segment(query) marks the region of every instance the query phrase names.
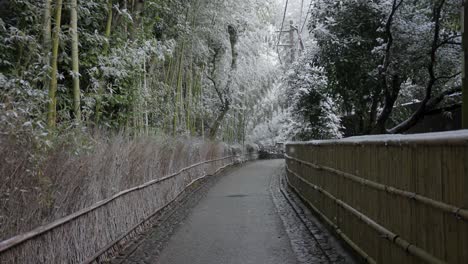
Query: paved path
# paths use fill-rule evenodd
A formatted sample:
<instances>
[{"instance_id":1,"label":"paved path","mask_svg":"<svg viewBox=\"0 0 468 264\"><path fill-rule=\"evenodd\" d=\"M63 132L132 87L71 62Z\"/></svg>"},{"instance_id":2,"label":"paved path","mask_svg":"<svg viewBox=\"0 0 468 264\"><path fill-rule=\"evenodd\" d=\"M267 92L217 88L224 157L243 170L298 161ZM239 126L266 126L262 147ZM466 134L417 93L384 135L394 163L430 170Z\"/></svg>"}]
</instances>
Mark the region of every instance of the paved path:
<instances>
[{"instance_id":1,"label":"paved path","mask_svg":"<svg viewBox=\"0 0 468 264\"><path fill-rule=\"evenodd\" d=\"M206 178L203 184L172 206L175 207L154 220L151 228L142 233L135 239L110 262L114 264L251 264L289 264L356 263L340 244L315 217L294 193L288 191L284 177L284 160L270 160L252 162L240 167L229 168L221 175Z\"/></svg>"},{"instance_id":2,"label":"paved path","mask_svg":"<svg viewBox=\"0 0 468 264\"><path fill-rule=\"evenodd\" d=\"M280 218L276 212L269 190L269 183L275 172L284 161L277 160L275 161L261 161L249 164L222 177L193 210L169 241L167 246L163 249L157 263L172 264L184 264L188 263L197 264L217 264L282 263L287 264L296 262L296 258L291 248L290 241L284 229Z\"/></svg>"}]
</instances>

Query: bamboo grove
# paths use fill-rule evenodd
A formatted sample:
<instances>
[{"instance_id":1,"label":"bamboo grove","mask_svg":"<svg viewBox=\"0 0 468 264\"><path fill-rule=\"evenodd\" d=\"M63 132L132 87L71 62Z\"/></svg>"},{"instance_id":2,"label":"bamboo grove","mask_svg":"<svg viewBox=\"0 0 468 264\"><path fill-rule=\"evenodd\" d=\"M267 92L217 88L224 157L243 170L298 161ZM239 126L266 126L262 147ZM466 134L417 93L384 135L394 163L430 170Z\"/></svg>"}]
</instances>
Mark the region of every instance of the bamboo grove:
<instances>
[{"instance_id":1,"label":"bamboo grove","mask_svg":"<svg viewBox=\"0 0 468 264\"><path fill-rule=\"evenodd\" d=\"M189 135L222 139L231 143L243 141L255 103L270 88L277 69L271 64L273 53L271 40L274 11L270 2L260 3L251 0L235 1L219 1L197 0L186 1L152 0L96 0L92 1L76 0L14 0L1 2L0 35L4 52L0 55L0 81L3 87L1 94L3 108L14 112L33 126L43 127L49 131L55 131L72 126L130 130L136 133L163 133L173 135Z\"/></svg>"}]
</instances>

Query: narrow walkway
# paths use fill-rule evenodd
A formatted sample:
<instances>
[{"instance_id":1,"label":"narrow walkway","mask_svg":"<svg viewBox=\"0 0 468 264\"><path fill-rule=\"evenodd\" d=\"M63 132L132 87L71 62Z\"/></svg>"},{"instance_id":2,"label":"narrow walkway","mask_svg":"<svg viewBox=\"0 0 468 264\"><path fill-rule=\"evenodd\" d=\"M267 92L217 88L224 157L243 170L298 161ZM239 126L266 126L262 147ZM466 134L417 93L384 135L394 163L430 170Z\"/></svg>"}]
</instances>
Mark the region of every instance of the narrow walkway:
<instances>
[{"instance_id":1,"label":"narrow walkway","mask_svg":"<svg viewBox=\"0 0 468 264\"><path fill-rule=\"evenodd\" d=\"M286 264L297 263L288 237L285 231L280 218L277 213L269 192L269 185L271 178L284 161L280 160L273 161L261 161L249 164L222 177L218 183L210 189L207 194L193 210L177 231L170 239L167 246L163 250L159 258L155 263L168 264L184 264L188 263L197 264L217 264L282 263Z\"/></svg>"},{"instance_id":2,"label":"narrow walkway","mask_svg":"<svg viewBox=\"0 0 468 264\"><path fill-rule=\"evenodd\" d=\"M249 163L243 166L230 168L221 175L207 178L200 188L181 200L170 210L155 221L150 229L142 233L112 260L111 264L220 264L287 264L332 263L336 264L355 263L354 259L314 216L295 194L289 191L284 181L284 160L269 160Z\"/></svg>"}]
</instances>

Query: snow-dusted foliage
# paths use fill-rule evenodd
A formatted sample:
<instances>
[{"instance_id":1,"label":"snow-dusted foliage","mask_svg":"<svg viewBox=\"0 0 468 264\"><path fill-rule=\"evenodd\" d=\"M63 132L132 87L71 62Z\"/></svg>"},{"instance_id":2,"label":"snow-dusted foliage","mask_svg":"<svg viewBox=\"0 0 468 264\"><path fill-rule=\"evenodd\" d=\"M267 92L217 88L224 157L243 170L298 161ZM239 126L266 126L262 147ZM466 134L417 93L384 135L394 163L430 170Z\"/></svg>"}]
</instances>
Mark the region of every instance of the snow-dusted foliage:
<instances>
[{"instance_id":1,"label":"snow-dusted foliage","mask_svg":"<svg viewBox=\"0 0 468 264\"><path fill-rule=\"evenodd\" d=\"M334 100L330 96L327 91L328 85L328 79L323 68L313 64L314 58L316 54L313 49L309 49L298 60L287 73L287 83L286 94L290 103L292 114L294 118L303 124L302 128L296 132L296 139L306 140L309 139L325 139L341 137L340 126L340 119L337 115L337 111Z\"/></svg>"},{"instance_id":2,"label":"snow-dusted foliage","mask_svg":"<svg viewBox=\"0 0 468 264\"><path fill-rule=\"evenodd\" d=\"M418 1L393 0L363 1L348 0L342 1L333 1L320 0L315 1L309 26L310 31L320 47L321 54L318 60L320 65L324 67L329 80L329 90L343 100L337 101L339 108L344 114L354 114L359 120L360 126L359 133L387 133L404 132L440 103L447 95L455 93L460 89L460 73L461 39L459 19L461 1L456 0ZM405 116L393 116L393 107L416 100L421 102L418 110ZM402 123L393 128L388 128L389 123Z\"/></svg>"},{"instance_id":3,"label":"snow-dusted foliage","mask_svg":"<svg viewBox=\"0 0 468 264\"><path fill-rule=\"evenodd\" d=\"M297 28L294 35L296 49L301 49L301 41L305 48L293 64L288 63L290 47L278 47L279 57L287 61L282 67L284 73L282 78L277 79L276 99L265 98L261 103L263 111L252 125L252 140L271 144L288 139L306 139L340 137L341 119L351 121L354 132L358 134L379 133L402 133L409 129L435 108L456 103L461 89L461 45L460 20L461 0L416 1L396 0L379 0L375 1L349 0L338 1L316 0L307 9L294 3L286 7L286 20L304 18L303 12L308 9L307 34L302 33L301 23L292 25ZM288 33L278 43L289 42ZM290 28L281 23L284 31ZM413 108L405 107L413 103Z\"/></svg>"},{"instance_id":4,"label":"snow-dusted foliage","mask_svg":"<svg viewBox=\"0 0 468 264\"><path fill-rule=\"evenodd\" d=\"M78 186L91 183L88 171L77 171L92 169L76 158L91 155L85 162L97 163L92 154L103 150L92 135L103 132L102 143L116 131L125 135L116 146L130 146L124 150L109 151L103 154L115 153L118 170L122 168L122 157L140 169L139 161L146 160L154 167L169 161L173 165L192 160L174 153L174 160L163 153L155 158L150 153L157 151L157 145L174 145L172 138L153 144L135 144L138 138L154 135L173 138L197 136L239 144L244 143L249 123L261 99L279 74L276 54L273 47L274 25L277 4L276 0L258 1L254 0L224 1L200 0L100 0L79 1L64 0L13 0L0 2L0 149L4 155L0 168L6 181L3 187L13 190L19 198L25 189L37 201L36 210L30 215L44 214L58 205L66 211L66 203L55 202L52 193L61 192L61 181L75 191L61 194L66 201L73 201ZM9 191L0 195L0 226L4 223L5 199L14 208ZM101 194L109 195L118 191L110 185L94 184ZM128 187L134 186L134 180L145 175L130 168ZM67 173L71 173L77 185L69 184ZM115 182L116 173L108 173L109 180ZM208 157L215 157L214 152L208 151ZM25 181L29 184L27 190L22 186ZM80 169L67 169L68 164ZM73 3L78 3L76 10Z\"/></svg>"},{"instance_id":5,"label":"snow-dusted foliage","mask_svg":"<svg viewBox=\"0 0 468 264\"><path fill-rule=\"evenodd\" d=\"M304 53L299 58L287 71L284 78L280 79L277 84L271 92L270 96L263 100L263 107L270 105L276 105L276 109L271 110L266 119L253 128L251 139L258 144L272 146L279 142L294 140L327 139L341 137L340 122L333 99L327 94L328 80L323 68L313 64L314 59L317 55L317 48L310 48ZM310 47L316 47L315 43L310 43Z\"/></svg>"},{"instance_id":6,"label":"snow-dusted foliage","mask_svg":"<svg viewBox=\"0 0 468 264\"><path fill-rule=\"evenodd\" d=\"M213 131L212 137L232 142L239 142L245 139L246 125L249 113L260 96L269 86L278 69L273 47L274 23L278 5L276 0L263 1L245 0L237 1L179 0L173 1L147 0L121 0L79 1L77 10L78 18L78 73L73 72L72 67L70 16L71 11L70 0L64 0L61 9L61 21L55 21L58 9L57 1L14 0L1 2L0 35L0 84L2 88L0 95L1 113L5 121L7 111L22 115L24 119L35 126L56 123L58 128L66 128L79 123L85 127L104 127L112 129L130 129L139 133L151 130L175 135L186 134L204 136ZM52 46L58 22L61 22L58 38L57 69L57 93L49 91L52 75ZM77 77L80 81L78 89L72 88ZM52 121L50 113L51 109L57 109ZM48 109L54 100L57 106ZM78 117L75 109L82 110ZM75 93L79 100L77 109Z\"/></svg>"}]
</instances>

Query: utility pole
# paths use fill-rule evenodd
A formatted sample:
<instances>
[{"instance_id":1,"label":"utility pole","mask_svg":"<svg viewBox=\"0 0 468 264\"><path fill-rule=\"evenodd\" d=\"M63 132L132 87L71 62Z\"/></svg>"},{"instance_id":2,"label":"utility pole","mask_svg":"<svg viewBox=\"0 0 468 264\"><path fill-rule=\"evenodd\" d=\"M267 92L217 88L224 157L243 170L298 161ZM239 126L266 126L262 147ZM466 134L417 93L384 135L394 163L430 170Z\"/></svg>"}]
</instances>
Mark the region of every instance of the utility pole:
<instances>
[{"instance_id":1,"label":"utility pole","mask_svg":"<svg viewBox=\"0 0 468 264\"><path fill-rule=\"evenodd\" d=\"M466 64L468 60L468 36L465 29L468 29L468 19L466 19L468 12L468 0L464 0L463 3L461 18L462 16L462 39L463 51L462 74L462 128L468 129L468 83L467 76L466 72L467 68Z\"/></svg>"},{"instance_id":2,"label":"utility pole","mask_svg":"<svg viewBox=\"0 0 468 264\"><path fill-rule=\"evenodd\" d=\"M294 26L294 22L292 19L290 22L290 26L289 30L284 30L282 29L275 32L279 33L279 38L277 46L278 54L279 55L279 47L289 48L289 60L286 61L291 64L295 62L296 56L296 50L295 33L296 31L299 35L298 29ZM289 42L286 44L282 44L280 43L281 39L281 34L283 33L289 33ZM301 47L303 47L302 42L300 39L299 42L301 45ZM280 61L281 61L281 56L279 56Z\"/></svg>"},{"instance_id":3,"label":"utility pole","mask_svg":"<svg viewBox=\"0 0 468 264\"><path fill-rule=\"evenodd\" d=\"M295 46L294 35L294 31L296 30L293 24L295 23L291 20L290 23L289 37L290 39L290 62L291 64L294 63L295 59Z\"/></svg>"}]
</instances>

